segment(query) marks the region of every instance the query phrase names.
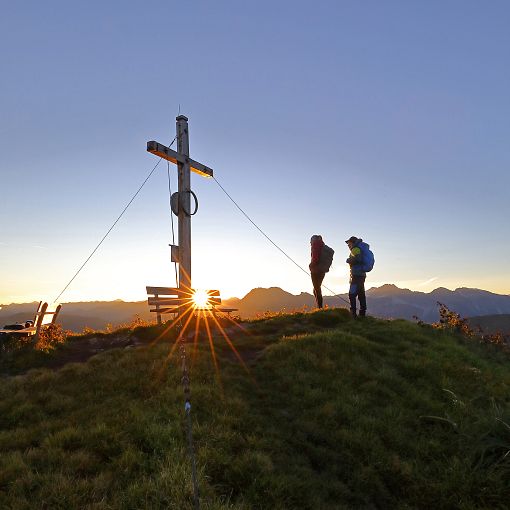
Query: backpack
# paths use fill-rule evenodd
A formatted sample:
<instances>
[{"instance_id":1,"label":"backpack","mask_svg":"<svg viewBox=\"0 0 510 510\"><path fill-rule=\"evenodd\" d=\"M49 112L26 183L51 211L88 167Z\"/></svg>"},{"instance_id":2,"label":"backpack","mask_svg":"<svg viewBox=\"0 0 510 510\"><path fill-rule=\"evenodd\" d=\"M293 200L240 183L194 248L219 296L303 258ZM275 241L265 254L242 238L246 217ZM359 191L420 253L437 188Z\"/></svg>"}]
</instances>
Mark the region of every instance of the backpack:
<instances>
[{"instance_id":1,"label":"backpack","mask_svg":"<svg viewBox=\"0 0 510 510\"><path fill-rule=\"evenodd\" d=\"M329 272L329 270L332 264L334 254L334 250L325 244L322 248L321 254L319 260L318 266L321 270L325 272Z\"/></svg>"},{"instance_id":2,"label":"backpack","mask_svg":"<svg viewBox=\"0 0 510 510\"><path fill-rule=\"evenodd\" d=\"M358 245L361 251L363 263L363 271L369 272L373 269L375 261L374 253L370 249L368 243L362 242Z\"/></svg>"}]
</instances>

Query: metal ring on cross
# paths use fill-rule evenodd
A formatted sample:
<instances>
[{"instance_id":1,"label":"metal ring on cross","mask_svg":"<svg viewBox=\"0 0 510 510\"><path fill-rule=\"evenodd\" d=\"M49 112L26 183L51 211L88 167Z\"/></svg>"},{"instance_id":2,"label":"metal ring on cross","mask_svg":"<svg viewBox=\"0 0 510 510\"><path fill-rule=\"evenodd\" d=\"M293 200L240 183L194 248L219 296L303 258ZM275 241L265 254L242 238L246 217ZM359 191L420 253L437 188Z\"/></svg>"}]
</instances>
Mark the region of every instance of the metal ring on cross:
<instances>
[{"instance_id":1,"label":"metal ring on cross","mask_svg":"<svg viewBox=\"0 0 510 510\"><path fill-rule=\"evenodd\" d=\"M199 202L198 204L198 199L195 193L190 190L183 192L174 192L171 197L170 202L172 212L178 217L181 207L183 211L187 216L192 216L196 214L198 210ZM195 203L193 212L190 210L186 210L186 209L183 203L183 196L179 193L187 193L194 198Z\"/></svg>"}]
</instances>

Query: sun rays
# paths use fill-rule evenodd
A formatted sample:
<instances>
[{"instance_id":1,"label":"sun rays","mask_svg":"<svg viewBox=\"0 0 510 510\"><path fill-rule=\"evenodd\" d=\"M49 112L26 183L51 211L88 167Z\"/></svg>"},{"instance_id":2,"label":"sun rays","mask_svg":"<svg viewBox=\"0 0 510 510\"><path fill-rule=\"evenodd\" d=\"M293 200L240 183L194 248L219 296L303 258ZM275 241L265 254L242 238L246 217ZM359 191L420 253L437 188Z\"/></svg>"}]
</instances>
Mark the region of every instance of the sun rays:
<instances>
[{"instance_id":1,"label":"sun rays","mask_svg":"<svg viewBox=\"0 0 510 510\"><path fill-rule=\"evenodd\" d=\"M236 359L254 383L254 378L230 335L232 327L249 336L250 332L233 318L214 307L222 302L217 291L194 290L180 296L177 315L173 320L169 321L163 330L151 344L151 346L166 338L175 336L159 372L159 376L162 376L180 343L184 342L193 346L191 357L191 366L194 367L200 352L200 344L207 346L210 353L214 368L216 378L223 394L223 389L220 365L220 359L223 348L227 347L226 351L231 351ZM220 338L222 340L221 344L217 342Z\"/></svg>"}]
</instances>

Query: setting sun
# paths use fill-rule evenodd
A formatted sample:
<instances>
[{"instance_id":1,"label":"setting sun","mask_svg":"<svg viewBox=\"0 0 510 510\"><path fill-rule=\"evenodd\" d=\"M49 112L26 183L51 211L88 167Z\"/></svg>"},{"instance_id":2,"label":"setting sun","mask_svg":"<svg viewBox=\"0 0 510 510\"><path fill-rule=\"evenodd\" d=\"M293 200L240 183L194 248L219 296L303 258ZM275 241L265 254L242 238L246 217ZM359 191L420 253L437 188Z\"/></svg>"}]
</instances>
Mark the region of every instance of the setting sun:
<instances>
[{"instance_id":1,"label":"setting sun","mask_svg":"<svg viewBox=\"0 0 510 510\"><path fill-rule=\"evenodd\" d=\"M196 290L193 295L193 302L195 307L198 308L206 308L210 307L210 297L208 293L204 290Z\"/></svg>"}]
</instances>

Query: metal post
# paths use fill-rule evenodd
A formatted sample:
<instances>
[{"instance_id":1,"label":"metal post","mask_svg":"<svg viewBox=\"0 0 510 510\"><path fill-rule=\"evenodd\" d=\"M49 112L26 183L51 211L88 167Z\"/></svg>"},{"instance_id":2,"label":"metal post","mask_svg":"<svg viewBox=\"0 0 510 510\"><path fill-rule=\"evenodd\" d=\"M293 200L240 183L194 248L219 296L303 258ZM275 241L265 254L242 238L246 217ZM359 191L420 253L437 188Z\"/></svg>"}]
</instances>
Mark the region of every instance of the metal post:
<instances>
[{"instance_id":1,"label":"metal post","mask_svg":"<svg viewBox=\"0 0 510 510\"><path fill-rule=\"evenodd\" d=\"M191 201L190 186L189 142L188 122L188 118L183 115L179 115L176 119L177 145L177 152L185 156L185 163L178 162L178 187L180 207L178 217L179 259L179 289L189 294L191 288L191 217L187 213L191 212L190 205Z\"/></svg>"}]
</instances>

